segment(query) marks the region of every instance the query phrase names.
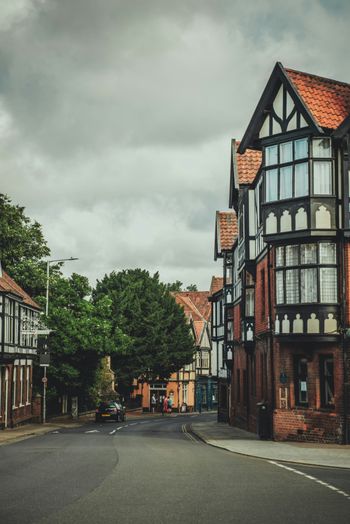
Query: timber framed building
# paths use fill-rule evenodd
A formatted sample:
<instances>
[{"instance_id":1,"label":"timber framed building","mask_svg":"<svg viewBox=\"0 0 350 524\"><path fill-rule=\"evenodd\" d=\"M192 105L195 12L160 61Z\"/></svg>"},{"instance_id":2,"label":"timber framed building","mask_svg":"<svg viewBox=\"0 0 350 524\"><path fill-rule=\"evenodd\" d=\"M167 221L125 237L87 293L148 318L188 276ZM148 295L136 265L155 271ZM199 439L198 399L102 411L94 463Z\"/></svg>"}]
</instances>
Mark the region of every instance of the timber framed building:
<instances>
[{"instance_id":1,"label":"timber framed building","mask_svg":"<svg viewBox=\"0 0 350 524\"><path fill-rule=\"evenodd\" d=\"M223 258L225 282L233 281L228 292L225 288L226 308L224 331L224 352L230 375L231 396L229 423L254 431L259 431L258 403L265 403L269 419L268 435L277 440L295 440L349 443L350 302L350 85L345 83L285 68L277 62L241 142L232 141L229 205L237 217L238 233L232 247Z\"/></svg>"},{"instance_id":2,"label":"timber framed building","mask_svg":"<svg viewBox=\"0 0 350 524\"><path fill-rule=\"evenodd\" d=\"M35 332L38 326L40 314L40 307L31 298L6 272L2 270L0 264L0 428L5 429L41 416L40 409L32 401L33 362L37 354L37 336Z\"/></svg>"}]
</instances>

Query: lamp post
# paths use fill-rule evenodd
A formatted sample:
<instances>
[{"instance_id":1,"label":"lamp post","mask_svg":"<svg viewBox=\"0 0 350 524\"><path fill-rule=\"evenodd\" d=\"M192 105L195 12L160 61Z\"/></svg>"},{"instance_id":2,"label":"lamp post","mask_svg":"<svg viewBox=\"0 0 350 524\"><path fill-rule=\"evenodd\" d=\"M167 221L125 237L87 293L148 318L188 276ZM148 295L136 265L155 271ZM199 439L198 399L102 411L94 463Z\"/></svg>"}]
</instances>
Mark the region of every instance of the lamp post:
<instances>
[{"instance_id":1,"label":"lamp post","mask_svg":"<svg viewBox=\"0 0 350 524\"><path fill-rule=\"evenodd\" d=\"M57 259L47 260L46 265L47 263L47 269L46 276L47 274L46 283L46 295L45 312L46 318L48 317L49 307L49 284L50 268L50 264L55 263L78 260L78 258L74 257L62 259ZM46 422L46 396L47 380L47 376L46 368L49 366L46 364L42 366L44 367L43 376L42 383L43 381L43 419L42 421L44 425Z\"/></svg>"}]
</instances>

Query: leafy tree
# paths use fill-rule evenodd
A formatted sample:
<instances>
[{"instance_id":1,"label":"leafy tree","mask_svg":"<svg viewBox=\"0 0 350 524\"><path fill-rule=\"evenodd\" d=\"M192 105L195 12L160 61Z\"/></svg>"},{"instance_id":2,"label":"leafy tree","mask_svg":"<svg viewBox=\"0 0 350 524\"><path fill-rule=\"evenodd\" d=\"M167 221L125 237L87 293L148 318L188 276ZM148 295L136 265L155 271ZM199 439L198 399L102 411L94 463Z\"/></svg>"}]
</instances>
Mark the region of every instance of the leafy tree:
<instances>
[{"instance_id":1,"label":"leafy tree","mask_svg":"<svg viewBox=\"0 0 350 524\"><path fill-rule=\"evenodd\" d=\"M112 337L111 309L112 303L108 296L102 296L93 302L88 297L92 291L87 278L74 273L69 279L58 276L53 280L50 295L50 310L47 322L49 328L53 330L49 343L51 354L51 360L49 374L50 378L49 382L51 395L66 393L88 396L96 381L96 374L100 367L101 357L114 353L117 342L121 346L127 343L119 329L115 330L114 337Z\"/></svg>"},{"instance_id":2,"label":"leafy tree","mask_svg":"<svg viewBox=\"0 0 350 524\"><path fill-rule=\"evenodd\" d=\"M195 284L191 284L186 287L186 291L194 292L198 291L197 285Z\"/></svg>"},{"instance_id":3,"label":"leafy tree","mask_svg":"<svg viewBox=\"0 0 350 524\"><path fill-rule=\"evenodd\" d=\"M142 377L146 380L153 380L157 378L168 378L172 373L193 360L194 347L190 329L182 309L175 301L169 290L169 286L160 283L158 272L151 276L146 270L137 269L122 271L118 273L113 272L98 282L93 295L95 301L107 296L112 300L111 314L112 330L120 329L128 338L128 344L117 346L112 356L113 366L117 371L117 379L124 391L129 387L134 378Z\"/></svg>"},{"instance_id":4,"label":"leafy tree","mask_svg":"<svg viewBox=\"0 0 350 524\"><path fill-rule=\"evenodd\" d=\"M178 292L182 291L182 288L183 284L181 281L177 280L173 283L167 283L166 285L166 289L170 292Z\"/></svg>"},{"instance_id":5,"label":"leafy tree","mask_svg":"<svg viewBox=\"0 0 350 524\"><path fill-rule=\"evenodd\" d=\"M50 255L50 250L43 235L41 225L37 222L30 219L25 213L25 208L18 205L14 205L9 197L0 193L0 259L4 268L16 281L20 285L33 297L40 295L45 288L46 277L45 268L45 263L41 260Z\"/></svg>"}]
</instances>

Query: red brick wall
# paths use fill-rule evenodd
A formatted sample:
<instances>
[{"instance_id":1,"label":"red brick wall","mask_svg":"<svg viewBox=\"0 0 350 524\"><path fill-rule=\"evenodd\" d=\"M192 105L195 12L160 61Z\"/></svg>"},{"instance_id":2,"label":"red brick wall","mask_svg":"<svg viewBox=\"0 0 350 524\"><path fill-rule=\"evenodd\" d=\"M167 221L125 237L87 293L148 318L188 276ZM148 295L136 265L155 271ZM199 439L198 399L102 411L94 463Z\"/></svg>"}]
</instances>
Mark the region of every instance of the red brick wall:
<instances>
[{"instance_id":1,"label":"red brick wall","mask_svg":"<svg viewBox=\"0 0 350 524\"><path fill-rule=\"evenodd\" d=\"M342 434L342 419L341 414L343 399L343 379L342 352L340 348L333 344L313 345L305 345L301 344L297 347L291 344L282 344L275 340L274 351L276 357L274 361L275 367L275 395L274 426L274 439L279 440L290 440L332 442L341 442ZM335 407L331 410L321 408L320 387L320 355L333 355L334 361ZM294 384L294 355L299 355L308 358L308 408L296 406ZM280 374L282 370L288 376L286 385L280 383ZM287 391L287 407L281 405L281 396Z\"/></svg>"}]
</instances>

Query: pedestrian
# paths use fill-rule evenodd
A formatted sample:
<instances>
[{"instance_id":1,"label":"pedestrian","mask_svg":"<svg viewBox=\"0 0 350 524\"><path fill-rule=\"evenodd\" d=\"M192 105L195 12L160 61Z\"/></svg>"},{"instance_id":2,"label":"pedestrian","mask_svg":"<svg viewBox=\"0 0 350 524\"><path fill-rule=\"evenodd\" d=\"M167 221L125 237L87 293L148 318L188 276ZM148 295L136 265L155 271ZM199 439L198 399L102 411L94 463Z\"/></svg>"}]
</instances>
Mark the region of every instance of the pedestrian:
<instances>
[{"instance_id":1,"label":"pedestrian","mask_svg":"<svg viewBox=\"0 0 350 524\"><path fill-rule=\"evenodd\" d=\"M162 414L167 413L168 409L168 398L166 395L163 400L163 409Z\"/></svg>"},{"instance_id":2,"label":"pedestrian","mask_svg":"<svg viewBox=\"0 0 350 524\"><path fill-rule=\"evenodd\" d=\"M169 396L168 401L168 410L167 408L168 413L171 413L172 412L173 398L172 396Z\"/></svg>"},{"instance_id":3,"label":"pedestrian","mask_svg":"<svg viewBox=\"0 0 350 524\"><path fill-rule=\"evenodd\" d=\"M162 395L160 395L159 398L159 404L160 412L161 412L163 416L164 414L164 399Z\"/></svg>"},{"instance_id":4,"label":"pedestrian","mask_svg":"<svg viewBox=\"0 0 350 524\"><path fill-rule=\"evenodd\" d=\"M151 401L151 412L154 413L155 411L156 403L156 399L155 394L152 394Z\"/></svg>"}]
</instances>

